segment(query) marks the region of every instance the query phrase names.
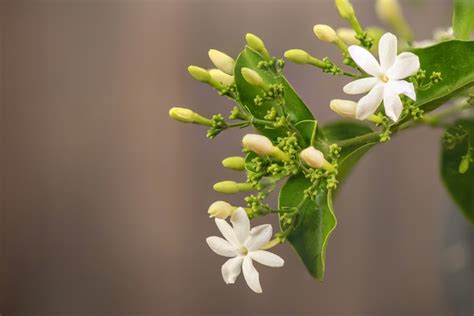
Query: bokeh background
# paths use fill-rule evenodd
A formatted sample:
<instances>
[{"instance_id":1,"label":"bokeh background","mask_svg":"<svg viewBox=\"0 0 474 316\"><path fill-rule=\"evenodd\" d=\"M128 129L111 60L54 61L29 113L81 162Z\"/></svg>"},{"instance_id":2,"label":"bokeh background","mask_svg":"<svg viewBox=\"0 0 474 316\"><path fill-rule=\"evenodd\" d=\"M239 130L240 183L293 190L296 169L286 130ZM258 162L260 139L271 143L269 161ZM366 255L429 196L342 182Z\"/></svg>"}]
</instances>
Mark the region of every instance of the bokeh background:
<instances>
[{"instance_id":1,"label":"bokeh background","mask_svg":"<svg viewBox=\"0 0 474 316\"><path fill-rule=\"evenodd\" d=\"M207 236L219 234L213 222L206 217L208 204L224 197L211 190L212 184L225 178L242 179L243 175L221 169L220 160L239 153L242 130L225 133L212 142L205 138L205 130L197 126L181 125L167 118L169 106L187 106L207 115L230 110L231 104L206 86L193 81L186 71L188 64L210 66L206 50L215 47L235 56L243 48L245 32L260 34L273 54L281 56L287 48L303 48L317 56L338 58L337 49L314 38L312 25L323 22L335 27L344 26L330 0L271 0L43 1L2 0L0 6L1 193L0 312L2 316L27 315L471 315L473 311L473 229L463 220L441 185L438 174L439 131L422 128L399 135L388 144L379 146L364 158L344 186L334 206L339 222L328 246L326 280L322 283L313 280L288 244L275 249L287 262L282 269L259 267L264 294L252 294L241 277L235 286L225 286L219 272L224 259L211 252L204 241ZM343 97L341 87L348 80L329 76L312 67L287 64L287 76L322 123L337 118L327 107L331 98ZM403 1L408 20L413 24L418 39L430 38L433 27L450 25L452 2L447 0ZM353 0L363 25L378 24L371 0ZM229 199L238 205L241 196ZM276 225L275 218L264 219Z\"/></svg>"}]
</instances>

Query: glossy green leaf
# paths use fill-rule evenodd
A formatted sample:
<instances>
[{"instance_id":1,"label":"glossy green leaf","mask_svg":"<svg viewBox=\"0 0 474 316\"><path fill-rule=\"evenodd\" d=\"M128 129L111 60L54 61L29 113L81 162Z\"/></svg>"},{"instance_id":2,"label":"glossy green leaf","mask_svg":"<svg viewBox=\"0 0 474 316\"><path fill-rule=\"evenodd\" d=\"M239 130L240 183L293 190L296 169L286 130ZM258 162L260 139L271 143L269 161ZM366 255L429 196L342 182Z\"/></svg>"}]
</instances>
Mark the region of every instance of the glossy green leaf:
<instances>
[{"instance_id":1,"label":"glossy green leaf","mask_svg":"<svg viewBox=\"0 0 474 316\"><path fill-rule=\"evenodd\" d=\"M454 95L461 92L474 84L474 41L462 41L454 40L440 43L430 47L412 50L420 59L421 68L425 70L428 77L433 71L441 73L443 80L430 88L425 90L417 90L417 104L426 111L430 111L435 109L441 105Z\"/></svg>"},{"instance_id":2,"label":"glossy green leaf","mask_svg":"<svg viewBox=\"0 0 474 316\"><path fill-rule=\"evenodd\" d=\"M297 123L295 126L299 131L302 138L305 143L304 146L309 146L314 145L314 143L316 139L316 135L318 128L318 126L317 121L311 120L305 120Z\"/></svg>"},{"instance_id":3,"label":"glossy green leaf","mask_svg":"<svg viewBox=\"0 0 474 316\"><path fill-rule=\"evenodd\" d=\"M330 234L336 226L337 221L333 212L331 192L326 190L319 192L315 200L304 199L304 190L312 183L301 174L290 178L281 190L279 197L279 207L295 207L299 206L300 213L297 218L297 225L287 238L295 249L312 276L320 280L324 279L325 265L325 252Z\"/></svg>"},{"instance_id":4,"label":"glossy green leaf","mask_svg":"<svg viewBox=\"0 0 474 316\"><path fill-rule=\"evenodd\" d=\"M290 178L282 188L279 197L279 207L299 207L300 214L297 218L297 228L289 234L288 239L313 277L322 280L324 276L325 266L325 255L327 243L331 233L334 229L337 221L333 212L332 201L332 192L325 189L321 190L314 201L304 199L304 192L312 183L301 174L299 174ZM339 121L318 129L315 121L303 121L297 127L305 139L311 138L316 148L326 148L331 144L338 141L371 133L371 129L365 125L354 121ZM355 164L375 143L368 142L363 144L343 147L340 158L338 179L343 179L350 171Z\"/></svg>"},{"instance_id":5,"label":"glossy green leaf","mask_svg":"<svg viewBox=\"0 0 474 316\"><path fill-rule=\"evenodd\" d=\"M240 100L243 105L247 107L254 116L259 119L263 119L267 112L273 106L269 101L259 106L255 105L254 100L257 95L261 95L263 92L260 88L253 86L246 82L241 73L241 69L244 67L250 68L259 73L266 83L271 84L281 83L284 87L286 109L290 116L290 120L295 124L304 120L314 120L313 115L291 86L283 76L277 76L270 71L258 68L259 62L264 60L260 54L247 46L237 58L234 70L234 75ZM262 126L256 125L257 129L263 134L273 139L280 136L286 136L285 129L269 129Z\"/></svg>"},{"instance_id":6,"label":"glossy green leaf","mask_svg":"<svg viewBox=\"0 0 474 316\"><path fill-rule=\"evenodd\" d=\"M442 145L441 160L441 173L444 184L453 199L457 204L467 219L474 225L474 164L471 163L467 172L461 174L459 171L459 166L461 162L462 156L466 154L469 143L474 147L474 119L465 119L457 122L445 132L454 135L465 135L460 142L459 142L452 148L444 141Z\"/></svg>"},{"instance_id":7,"label":"glossy green leaf","mask_svg":"<svg viewBox=\"0 0 474 316\"><path fill-rule=\"evenodd\" d=\"M468 40L470 36L474 30L474 0L454 0L453 17L453 28L455 36L459 39Z\"/></svg>"}]
</instances>

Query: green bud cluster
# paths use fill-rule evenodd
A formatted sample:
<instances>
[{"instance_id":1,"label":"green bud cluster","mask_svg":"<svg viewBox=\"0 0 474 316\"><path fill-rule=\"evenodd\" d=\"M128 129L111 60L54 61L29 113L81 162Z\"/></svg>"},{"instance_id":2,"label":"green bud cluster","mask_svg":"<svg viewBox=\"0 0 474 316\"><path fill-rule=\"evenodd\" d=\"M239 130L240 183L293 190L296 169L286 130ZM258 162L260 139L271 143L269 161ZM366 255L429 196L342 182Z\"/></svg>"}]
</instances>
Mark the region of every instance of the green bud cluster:
<instances>
[{"instance_id":1,"label":"green bud cluster","mask_svg":"<svg viewBox=\"0 0 474 316\"><path fill-rule=\"evenodd\" d=\"M369 36L370 35L366 32L364 32L356 34L355 38L359 41L361 45L369 50L371 49L374 44L375 40Z\"/></svg>"},{"instance_id":2,"label":"green bud cluster","mask_svg":"<svg viewBox=\"0 0 474 316\"><path fill-rule=\"evenodd\" d=\"M337 66L327 57L326 57L324 58L323 59L324 65L323 72L338 76L344 74L343 70Z\"/></svg>"},{"instance_id":3,"label":"green bud cluster","mask_svg":"<svg viewBox=\"0 0 474 316\"><path fill-rule=\"evenodd\" d=\"M214 139L219 133L228 128L228 126L224 118L221 114L216 114L211 117L212 122L212 126L208 129L207 136L210 139Z\"/></svg>"}]
</instances>

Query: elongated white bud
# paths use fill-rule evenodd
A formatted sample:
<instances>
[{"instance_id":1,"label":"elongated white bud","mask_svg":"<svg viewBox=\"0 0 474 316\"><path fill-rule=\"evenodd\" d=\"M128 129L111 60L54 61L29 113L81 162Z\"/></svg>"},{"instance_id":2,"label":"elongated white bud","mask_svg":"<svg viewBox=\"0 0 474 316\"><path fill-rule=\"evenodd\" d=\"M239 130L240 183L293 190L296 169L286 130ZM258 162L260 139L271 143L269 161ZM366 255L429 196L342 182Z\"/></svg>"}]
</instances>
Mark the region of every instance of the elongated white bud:
<instances>
[{"instance_id":1,"label":"elongated white bud","mask_svg":"<svg viewBox=\"0 0 474 316\"><path fill-rule=\"evenodd\" d=\"M337 29L337 34L340 39L345 43L348 45L358 45L359 43L359 41L355 38L356 34L356 33L353 29L347 28L341 28Z\"/></svg>"},{"instance_id":2,"label":"elongated white bud","mask_svg":"<svg viewBox=\"0 0 474 316\"><path fill-rule=\"evenodd\" d=\"M287 50L284 54L284 57L293 62L299 64L306 64L310 62L311 58L311 57L306 51L299 49L289 49L291 50Z\"/></svg>"},{"instance_id":3,"label":"elongated white bud","mask_svg":"<svg viewBox=\"0 0 474 316\"><path fill-rule=\"evenodd\" d=\"M192 65L188 67L188 71L193 78L197 80L202 82L209 83L211 77L208 71L207 70L197 66Z\"/></svg>"},{"instance_id":4,"label":"elongated white bud","mask_svg":"<svg viewBox=\"0 0 474 316\"><path fill-rule=\"evenodd\" d=\"M217 81L223 84L224 85L229 86L233 84L234 82L234 77L230 75L227 74L219 69L212 69L208 71L212 79Z\"/></svg>"},{"instance_id":5,"label":"elongated white bud","mask_svg":"<svg viewBox=\"0 0 474 316\"><path fill-rule=\"evenodd\" d=\"M349 0L335 0L335 3L341 17L345 19L350 19L354 17L355 15L355 13L352 5Z\"/></svg>"},{"instance_id":6,"label":"elongated white bud","mask_svg":"<svg viewBox=\"0 0 474 316\"><path fill-rule=\"evenodd\" d=\"M262 78L255 70L246 67L242 67L244 68L241 68L241 73L244 79L250 84L254 86L261 87L262 87L264 86L264 82Z\"/></svg>"},{"instance_id":7,"label":"elongated white bud","mask_svg":"<svg viewBox=\"0 0 474 316\"><path fill-rule=\"evenodd\" d=\"M249 191L253 189L252 185L249 183L238 183L234 181L226 180L227 181L222 181L215 184L214 183L213 189L218 192L228 194L232 194L236 193Z\"/></svg>"},{"instance_id":8,"label":"elongated white bud","mask_svg":"<svg viewBox=\"0 0 474 316\"><path fill-rule=\"evenodd\" d=\"M169 110L169 116L173 119L180 122L185 123L191 123L208 126L212 126L212 120L208 119L209 118L204 117L188 108L176 107L174 107Z\"/></svg>"},{"instance_id":9,"label":"elongated white bud","mask_svg":"<svg viewBox=\"0 0 474 316\"><path fill-rule=\"evenodd\" d=\"M330 108L336 113L343 117L354 119L355 117L356 110L357 106L357 103L349 100L348 100L335 99L330 102Z\"/></svg>"},{"instance_id":10,"label":"elongated white bud","mask_svg":"<svg viewBox=\"0 0 474 316\"><path fill-rule=\"evenodd\" d=\"M246 39L247 45L255 50L261 54L266 58L270 58L270 56L268 52L262 39L257 36L256 35L251 33L247 33L245 37Z\"/></svg>"},{"instance_id":11,"label":"elongated white bud","mask_svg":"<svg viewBox=\"0 0 474 316\"><path fill-rule=\"evenodd\" d=\"M235 63L234 59L229 56L226 54L218 50L214 49L209 49L208 54L210 59L216 67L225 73L229 75L233 75L233 72Z\"/></svg>"},{"instance_id":12,"label":"elongated white bud","mask_svg":"<svg viewBox=\"0 0 474 316\"><path fill-rule=\"evenodd\" d=\"M226 168L234 170L239 171L245 170L245 160L243 157L235 156L233 157L229 157L225 159L222 161L222 165Z\"/></svg>"},{"instance_id":13,"label":"elongated white bud","mask_svg":"<svg viewBox=\"0 0 474 316\"><path fill-rule=\"evenodd\" d=\"M326 170L334 170L334 166L331 165L325 158L323 153L315 148L311 146L302 151L300 154L300 158L307 164L311 167L317 169L322 168Z\"/></svg>"},{"instance_id":14,"label":"elongated white bud","mask_svg":"<svg viewBox=\"0 0 474 316\"><path fill-rule=\"evenodd\" d=\"M243 137L242 142L243 146L254 152L259 155L270 155L274 152L274 147L270 139L262 135L254 134L248 134Z\"/></svg>"},{"instance_id":15,"label":"elongated white bud","mask_svg":"<svg viewBox=\"0 0 474 316\"><path fill-rule=\"evenodd\" d=\"M314 33L318 39L319 39L326 42L332 43L338 40L338 37L335 30L331 27L327 25L321 24L317 24L319 25L315 25L313 29Z\"/></svg>"},{"instance_id":16,"label":"elongated white bud","mask_svg":"<svg viewBox=\"0 0 474 316\"><path fill-rule=\"evenodd\" d=\"M224 201L216 201L210 205L209 210L208 208L208 213L211 218L216 218L225 219L232 215L232 214L236 208L234 207L230 204Z\"/></svg>"}]
</instances>

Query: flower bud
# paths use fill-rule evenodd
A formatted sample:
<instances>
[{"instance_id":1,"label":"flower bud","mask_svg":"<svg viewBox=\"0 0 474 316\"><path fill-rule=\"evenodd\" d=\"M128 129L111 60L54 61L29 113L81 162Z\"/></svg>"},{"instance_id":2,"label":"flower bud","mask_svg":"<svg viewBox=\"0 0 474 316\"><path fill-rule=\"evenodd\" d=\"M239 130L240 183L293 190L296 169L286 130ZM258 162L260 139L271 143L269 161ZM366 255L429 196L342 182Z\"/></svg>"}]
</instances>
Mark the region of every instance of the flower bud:
<instances>
[{"instance_id":1,"label":"flower bud","mask_svg":"<svg viewBox=\"0 0 474 316\"><path fill-rule=\"evenodd\" d=\"M401 7L398 0L377 0L376 5L376 10L377 14L382 21L392 26L399 35L403 38L410 41L414 37L411 30L403 15Z\"/></svg>"},{"instance_id":2,"label":"flower bud","mask_svg":"<svg viewBox=\"0 0 474 316\"><path fill-rule=\"evenodd\" d=\"M178 107L174 107L169 110L169 115L172 119L185 123L193 123L194 119L194 113L192 110L185 108Z\"/></svg>"},{"instance_id":3,"label":"flower bud","mask_svg":"<svg viewBox=\"0 0 474 316\"><path fill-rule=\"evenodd\" d=\"M254 86L261 87L265 86L264 85L264 82L262 78L255 70L246 67L242 67L244 68L241 68L241 73L244 79L250 84Z\"/></svg>"},{"instance_id":4,"label":"flower bud","mask_svg":"<svg viewBox=\"0 0 474 316\"><path fill-rule=\"evenodd\" d=\"M333 166L324 158L324 154L322 152L311 146L301 151L300 156L301 159L312 168L322 168L326 170L334 170L334 166Z\"/></svg>"},{"instance_id":5,"label":"flower bud","mask_svg":"<svg viewBox=\"0 0 474 316\"><path fill-rule=\"evenodd\" d=\"M234 170L239 171L245 170L245 159L242 157L236 156L234 157L229 157L225 159L222 161L222 165L226 168Z\"/></svg>"},{"instance_id":6,"label":"flower bud","mask_svg":"<svg viewBox=\"0 0 474 316\"><path fill-rule=\"evenodd\" d=\"M219 69L212 69L208 71L212 79L219 82L224 85L229 86L233 84L234 82L234 77L230 75L227 74Z\"/></svg>"},{"instance_id":7,"label":"flower bud","mask_svg":"<svg viewBox=\"0 0 474 316\"><path fill-rule=\"evenodd\" d=\"M211 80L211 77L208 71L207 70L200 67L191 65L191 66L188 67L188 71L193 78L199 81L207 83Z\"/></svg>"},{"instance_id":8,"label":"flower bud","mask_svg":"<svg viewBox=\"0 0 474 316\"><path fill-rule=\"evenodd\" d=\"M209 206L208 213L211 218L214 217L222 219L226 219L227 217L231 216L234 211L236 208L234 207L230 204L224 201L217 201L213 203Z\"/></svg>"},{"instance_id":9,"label":"flower bud","mask_svg":"<svg viewBox=\"0 0 474 316\"><path fill-rule=\"evenodd\" d=\"M326 42L332 43L338 40L338 37L334 29L327 25L319 24L315 25L313 29L314 33L318 39L319 39Z\"/></svg>"},{"instance_id":10,"label":"flower bud","mask_svg":"<svg viewBox=\"0 0 474 316\"><path fill-rule=\"evenodd\" d=\"M248 134L243 137L243 138L242 142L243 146L254 152L259 155L271 155L274 151L274 147L271 141L271 140L264 136L256 134Z\"/></svg>"},{"instance_id":11,"label":"flower bud","mask_svg":"<svg viewBox=\"0 0 474 316\"><path fill-rule=\"evenodd\" d=\"M307 64L311 61L311 57L306 51L299 49L289 49L291 50L287 50L284 54L284 57L293 62L299 64Z\"/></svg>"},{"instance_id":12,"label":"flower bud","mask_svg":"<svg viewBox=\"0 0 474 316\"><path fill-rule=\"evenodd\" d=\"M345 43L348 45L358 45L359 43L359 41L355 38L356 34L356 33L353 29L347 28L340 28L337 30L337 34L340 39Z\"/></svg>"},{"instance_id":13,"label":"flower bud","mask_svg":"<svg viewBox=\"0 0 474 316\"><path fill-rule=\"evenodd\" d=\"M213 189L218 192L228 194L232 194L236 193L249 191L252 190L252 185L249 183L238 183L234 181L230 181L229 180L225 181L222 181L215 184L214 183Z\"/></svg>"},{"instance_id":14,"label":"flower bud","mask_svg":"<svg viewBox=\"0 0 474 316\"><path fill-rule=\"evenodd\" d=\"M459 166L459 173L462 174L466 173L469 169L470 161L471 160L470 156L466 155L465 157L464 155Z\"/></svg>"},{"instance_id":15,"label":"flower bud","mask_svg":"<svg viewBox=\"0 0 474 316\"><path fill-rule=\"evenodd\" d=\"M350 19L354 17L355 15L355 13L352 4L348 1L350 0L335 0L335 3L341 17L345 19Z\"/></svg>"},{"instance_id":16,"label":"flower bud","mask_svg":"<svg viewBox=\"0 0 474 316\"><path fill-rule=\"evenodd\" d=\"M210 59L216 67L225 73L229 75L233 75L233 73L235 62L233 58L222 52L215 49L209 49L208 54Z\"/></svg>"},{"instance_id":17,"label":"flower bud","mask_svg":"<svg viewBox=\"0 0 474 316\"><path fill-rule=\"evenodd\" d=\"M355 117L356 110L357 106L357 103L349 100L348 100L335 99L330 102L330 108L336 113L343 117L354 119Z\"/></svg>"},{"instance_id":18,"label":"flower bud","mask_svg":"<svg viewBox=\"0 0 474 316\"><path fill-rule=\"evenodd\" d=\"M251 33L247 33L245 37L248 46L260 53L266 58L269 58L270 56L267 50L263 41L257 36Z\"/></svg>"}]
</instances>

